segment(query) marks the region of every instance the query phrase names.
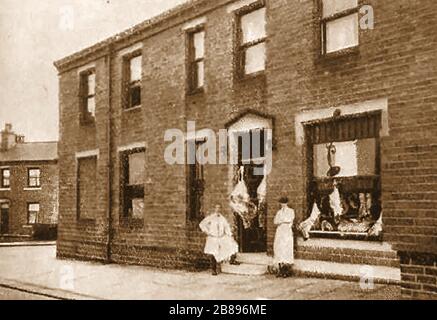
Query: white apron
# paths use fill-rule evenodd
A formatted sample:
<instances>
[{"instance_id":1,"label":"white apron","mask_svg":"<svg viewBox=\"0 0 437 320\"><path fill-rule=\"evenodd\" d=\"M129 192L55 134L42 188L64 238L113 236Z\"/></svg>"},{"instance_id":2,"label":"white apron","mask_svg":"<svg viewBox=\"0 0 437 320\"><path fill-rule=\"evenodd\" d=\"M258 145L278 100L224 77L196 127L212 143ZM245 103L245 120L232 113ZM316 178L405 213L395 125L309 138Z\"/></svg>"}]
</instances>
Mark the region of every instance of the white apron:
<instances>
[{"instance_id":1,"label":"white apron","mask_svg":"<svg viewBox=\"0 0 437 320\"><path fill-rule=\"evenodd\" d=\"M199 225L200 229L207 235L204 251L205 254L209 254L214 256L217 262L221 262L229 260L232 256L238 252L238 245L232 236L231 228L227 220L220 214L211 214L204 219Z\"/></svg>"},{"instance_id":2,"label":"white apron","mask_svg":"<svg viewBox=\"0 0 437 320\"><path fill-rule=\"evenodd\" d=\"M277 212L276 216L274 220L275 225L278 225L276 232L274 243L274 264L284 263L287 264L294 264L294 250L293 235L292 226L295 216L294 210L289 208L283 208Z\"/></svg>"}]
</instances>

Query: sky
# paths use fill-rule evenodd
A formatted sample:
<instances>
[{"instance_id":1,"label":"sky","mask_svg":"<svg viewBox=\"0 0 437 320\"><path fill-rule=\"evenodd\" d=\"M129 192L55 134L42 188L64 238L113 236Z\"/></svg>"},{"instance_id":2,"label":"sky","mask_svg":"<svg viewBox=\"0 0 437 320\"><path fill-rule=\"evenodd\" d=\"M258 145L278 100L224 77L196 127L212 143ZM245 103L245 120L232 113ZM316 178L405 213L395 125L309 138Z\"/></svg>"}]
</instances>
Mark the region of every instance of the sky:
<instances>
[{"instance_id":1,"label":"sky","mask_svg":"<svg viewBox=\"0 0 437 320\"><path fill-rule=\"evenodd\" d=\"M163 12L187 0L19 0L0 0L0 125L2 130L5 123L12 123L15 133L26 135L26 141L53 141L58 139L58 77L53 62Z\"/></svg>"}]
</instances>

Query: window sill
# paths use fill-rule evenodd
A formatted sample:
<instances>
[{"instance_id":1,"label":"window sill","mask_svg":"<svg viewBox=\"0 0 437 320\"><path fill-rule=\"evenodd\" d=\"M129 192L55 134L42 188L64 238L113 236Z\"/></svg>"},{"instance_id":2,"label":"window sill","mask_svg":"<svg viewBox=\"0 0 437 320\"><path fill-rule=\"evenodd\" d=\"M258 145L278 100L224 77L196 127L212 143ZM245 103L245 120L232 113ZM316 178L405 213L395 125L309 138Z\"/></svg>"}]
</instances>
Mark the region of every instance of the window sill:
<instances>
[{"instance_id":1,"label":"window sill","mask_svg":"<svg viewBox=\"0 0 437 320\"><path fill-rule=\"evenodd\" d=\"M319 58L319 62L330 61L347 57L351 56L355 56L359 54L360 50L359 49L359 45L352 47L324 54L321 54Z\"/></svg>"},{"instance_id":2,"label":"window sill","mask_svg":"<svg viewBox=\"0 0 437 320\"><path fill-rule=\"evenodd\" d=\"M239 81L237 82L242 82L255 81L258 79L262 79L260 80L266 79L266 70L262 70L254 73L248 74L240 74L237 79Z\"/></svg>"},{"instance_id":3,"label":"window sill","mask_svg":"<svg viewBox=\"0 0 437 320\"><path fill-rule=\"evenodd\" d=\"M27 191L41 191L42 189L42 187L27 187L29 188L25 188L22 190Z\"/></svg>"},{"instance_id":4,"label":"window sill","mask_svg":"<svg viewBox=\"0 0 437 320\"><path fill-rule=\"evenodd\" d=\"M123 111L123 112L127 112L125 113L138 110L142 109L142 105L137 105L139 106L136 106L128 108L124 108Z\"/></svg>"},{"instance_id":5,"label":"window sill","mask_svg":"<svg viewBox=\"0 0 437 320\"><path fill-rule=\"evenodd\" d=\"M311 238L318 238L333 239L350 240L371 241L382 241L382 235L377 237L375 236L370 236L366 233L341 232L339 231L314 231L314 230L309 232Z\"/></svg>"},{"instance_id":6,"label":"window sill","mask_svg":"<svg viewBox=\"0 0 437 320\"><path fill-rule=\"evenodd\" d=\"M11 188L0 188L0 191L11 191Z\"/></svg>"}]
</instances>

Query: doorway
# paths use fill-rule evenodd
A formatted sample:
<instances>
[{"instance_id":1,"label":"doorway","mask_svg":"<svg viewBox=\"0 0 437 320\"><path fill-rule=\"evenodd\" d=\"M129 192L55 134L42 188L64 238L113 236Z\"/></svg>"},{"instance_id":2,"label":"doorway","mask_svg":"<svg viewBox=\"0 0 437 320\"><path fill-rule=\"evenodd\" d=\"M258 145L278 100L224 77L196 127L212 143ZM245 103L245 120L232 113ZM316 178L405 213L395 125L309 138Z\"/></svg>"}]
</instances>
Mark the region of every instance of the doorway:
<instances>
[{"instance_id":1,"label":"doorway","mask_svg":"<svg viewBox=\"0 0 437 320\"><path fill-rule=\"evenodd\" d=\"M8 234L9 230L9 201L4 201L0 200L0 234Z\"/></svg>"},{"instance_id":2,"label":"doorway","mask_svg":"<svg viewBox=\"0 0 437 320\"><path fill-rule=\"evenodd\" d=\"M250 205L248 210L256 216L252 221L249 227L245 226L241 217L237 217L238 225L238 238L241 253L253 253L266 252L267 248L266 221L266 206L259 202L257 191L264 177L263 175L255 175L253 171L257 168L262 168L263 165L247 164L249 165L244 165L244 174L243 179L247 187L250 199L249 201Z\"/></svg>"},{"instance_id":3,"label":"doorway","mask_svg":"<svg viewBox=\"0 0 437 320\"><path fill-rule=\"evenodd\" d=\"M238 150L238 169L243 169L243 173L242 177L249 197L248 207L250 220L250 223L244 223L242 217L238 215L238 235L240 251L244 253L252 253L265 252L267 248L266 223L266 206L264 202L259 200L259 189L265 177L263 173L265 152L264 133L264 129L255 129L244 132L239 132L237 136Z\"/></svg>"}]
</instances>

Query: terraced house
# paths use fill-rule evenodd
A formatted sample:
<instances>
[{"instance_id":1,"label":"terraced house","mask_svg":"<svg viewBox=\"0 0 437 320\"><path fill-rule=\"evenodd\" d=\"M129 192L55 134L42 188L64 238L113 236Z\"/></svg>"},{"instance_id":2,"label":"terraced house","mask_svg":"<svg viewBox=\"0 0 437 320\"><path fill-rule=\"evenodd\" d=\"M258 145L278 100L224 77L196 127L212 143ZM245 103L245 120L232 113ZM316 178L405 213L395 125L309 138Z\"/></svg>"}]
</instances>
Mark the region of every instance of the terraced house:
<instances>
[{"instance_id":1,"label":"terraced house","mask_svg":"<svg viewBox=\"0 0 437 320\"><path fill-rule=\"evenodd\" d=\"M25 142L25 137L14 132L11 124L6 124L4 129L0 133L1 137L0 158L0 239L4 241L41 239L42 240L56 239L56 228L58 216L58 175L57 152L57 142Z\"/></svg>"},{"instance_id":2,"label":"terraced house","mask_svg":"<svg viewBox=\"0 0 437 320\"><path fill-rule=\"evenodd\" d=\"M140 264L161 267L198 269L206 266L207 261L202 252L204 240L197 223L215 203L221 203L227 216L233 223L240 250L240 266L223 266L226 272L264 273L270 263L275 229L273 222L279 196L288 195L300 223L317 212L306 240L297 239L297 270L314 275L338 275L356 280L366 276L379 281L401 282L406 297L435 297L436 288L437 218L437 44L437 5L435 1L318 0L284 1L221 0L215 1L198 0L190 2L54 63L59 71L61 140L59 146L60 182L60 210L58 256L121 263ZM263 132L272 132L259 152L239 157L235 164L205 164L198 161L189 165L171 165L163 158L169 143L164 140L166 130L175 128L187 132L188 121L195 121L197 135L183 142L201 147L206 142L205 129L227 129L228 149L243 150ZM234 212L228 204L237 184L244 181L252 209L250 219ZM255 169L265 166L266 152L271 150L273 165L269 175L254 175Z\"/></svg>"}]
</instances>

